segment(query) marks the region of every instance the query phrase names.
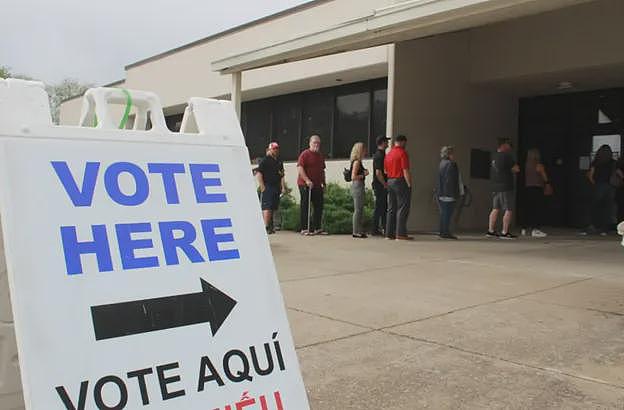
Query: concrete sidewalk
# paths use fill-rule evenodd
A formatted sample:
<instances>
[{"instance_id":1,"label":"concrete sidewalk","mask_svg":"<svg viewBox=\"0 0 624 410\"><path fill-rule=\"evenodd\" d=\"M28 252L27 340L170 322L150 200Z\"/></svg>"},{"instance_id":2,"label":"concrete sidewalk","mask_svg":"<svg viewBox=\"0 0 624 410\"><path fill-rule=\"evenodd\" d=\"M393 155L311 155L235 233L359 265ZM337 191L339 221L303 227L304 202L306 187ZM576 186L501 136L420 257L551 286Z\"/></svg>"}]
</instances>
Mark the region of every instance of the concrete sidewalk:
<instances>
[{"instance_id":1,"label":"concrete sidewalk","mask_svg":"<svg viewBox=\"0 0 624 410\"><path fill-rule=\"evenodd\" d=\"M624 251L617 238L550 237L545 239L493 240L470 235L457 242L442 241L432 236L417 236L414 242L397 242L374 238L359 240L346 236L304 237L283 231L270 238L312 409L510 409L624 409Z\"/></svg>"}]
</instances>

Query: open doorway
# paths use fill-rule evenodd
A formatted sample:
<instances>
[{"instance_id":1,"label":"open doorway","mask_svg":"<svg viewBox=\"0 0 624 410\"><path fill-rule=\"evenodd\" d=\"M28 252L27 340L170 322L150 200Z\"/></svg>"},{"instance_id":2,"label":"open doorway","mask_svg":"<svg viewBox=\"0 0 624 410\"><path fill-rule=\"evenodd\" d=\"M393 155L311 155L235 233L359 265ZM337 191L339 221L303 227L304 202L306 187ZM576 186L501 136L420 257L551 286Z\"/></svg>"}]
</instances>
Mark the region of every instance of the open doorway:
<instances>
[{"instance_id":1,"label":"open doorway","mask_svg":"<svg viewBox=\"0 0 624 410\"><path fill-rule=\"evenodd\" d=\"M519 161L524 164L527 151L532 148L539 148L554 187L554 195L548 199L547 208L543 216L544 224L549 226L581 228L590 224L590 209L593 189L585 176L597 147L605 143L610 145L616 157L621 155L624 130L624 88L612 89L525 98L520 99L519 110ZM520 223L527 217L524 202L522 182L518 190L518 216ZM522 173L519 180L524 181Z\"/></svg>"}]
</instances>

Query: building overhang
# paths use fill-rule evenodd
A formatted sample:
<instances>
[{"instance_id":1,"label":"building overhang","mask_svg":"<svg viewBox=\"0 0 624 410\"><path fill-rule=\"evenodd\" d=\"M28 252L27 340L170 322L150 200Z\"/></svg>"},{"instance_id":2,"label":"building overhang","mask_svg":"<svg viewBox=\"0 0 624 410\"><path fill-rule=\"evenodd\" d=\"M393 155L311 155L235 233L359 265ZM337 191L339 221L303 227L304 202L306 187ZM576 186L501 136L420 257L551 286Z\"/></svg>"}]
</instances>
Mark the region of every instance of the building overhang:
<instances>
[{"instance_id":1,"label":"building overhang","mask_svg":"<svg viewBox=\"0 0 624 410\"><path fill-rule=\"evenodd\" d=\"M368 14L329 28L214 61L212 65L213 70L226 74L332 54L413 39L480 26L510 19L553 10L594 0L409 0L390 6L374 10Z\"/></svg>"}]
</instances>

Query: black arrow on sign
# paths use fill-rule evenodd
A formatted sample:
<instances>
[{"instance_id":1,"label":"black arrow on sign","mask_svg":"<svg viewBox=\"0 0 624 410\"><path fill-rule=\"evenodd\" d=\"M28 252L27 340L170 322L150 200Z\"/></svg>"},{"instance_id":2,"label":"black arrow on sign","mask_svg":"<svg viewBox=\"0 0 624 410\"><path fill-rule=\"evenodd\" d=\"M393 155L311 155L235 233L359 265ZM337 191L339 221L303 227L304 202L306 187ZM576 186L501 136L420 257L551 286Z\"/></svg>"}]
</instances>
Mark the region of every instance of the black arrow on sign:
<instances>
[{"instance_id":1,"label":"black arrow on sign","mask_svg":"<svg viewBox=\"0 0 624 410\"><path fill-rule=\"evenodd\" d=\"M209 322L213 337L238 302L236 301L201 278L202 292L189 294L126 302L91 307L92 316L96 340L101 340L126 336Z\"/></svg>"}]
</instances>

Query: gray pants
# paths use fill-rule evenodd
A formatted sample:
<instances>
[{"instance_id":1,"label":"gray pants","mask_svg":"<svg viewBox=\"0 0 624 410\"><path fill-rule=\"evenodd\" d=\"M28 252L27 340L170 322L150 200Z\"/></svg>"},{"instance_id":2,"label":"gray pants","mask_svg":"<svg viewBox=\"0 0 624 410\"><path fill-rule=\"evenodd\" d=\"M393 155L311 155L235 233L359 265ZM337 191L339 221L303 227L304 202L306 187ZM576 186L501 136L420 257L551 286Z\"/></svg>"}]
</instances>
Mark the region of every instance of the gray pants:
<instances>
[{"instance_id":1,"label":"gray pants","mask_svg":"<svg viewBox=\"0 0 624 410\"><path fill-rule=\"evenodd\" d=\"M407 221L409 214L411 202L411 188L408 187L404 178L388 179L388 205L387 218L386 237L393 238L396 236L407 236Z\"/></svg>"},{"instance_id":2,"label":"gray pants","mask_svg":"<svg viewBox=\"0 0 624 410\"><path fill-rule=\"evenodd\" d=\"M351 187L351 191L354 203L353 222L353 234L359 234L364 233L363 224L363 216L365 196L365 190L364 183L362 180L352 181Z\"/></svg>"}]
</instances>

